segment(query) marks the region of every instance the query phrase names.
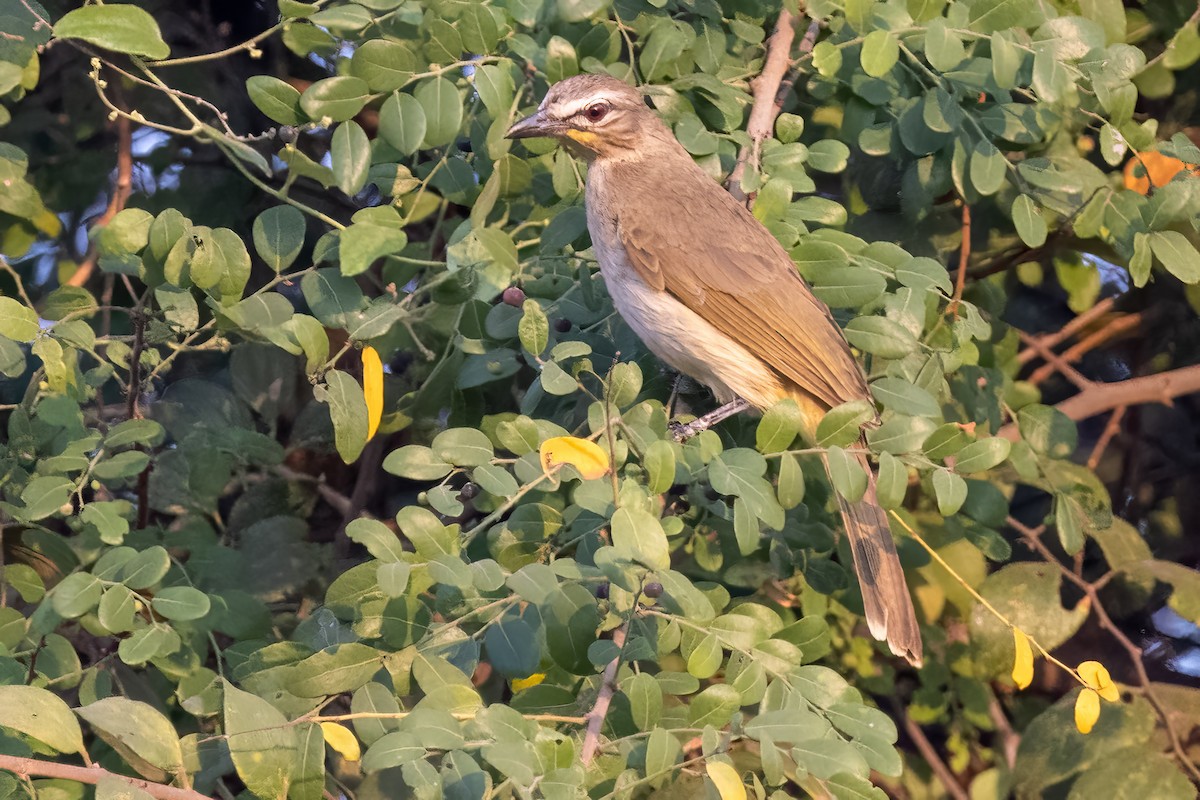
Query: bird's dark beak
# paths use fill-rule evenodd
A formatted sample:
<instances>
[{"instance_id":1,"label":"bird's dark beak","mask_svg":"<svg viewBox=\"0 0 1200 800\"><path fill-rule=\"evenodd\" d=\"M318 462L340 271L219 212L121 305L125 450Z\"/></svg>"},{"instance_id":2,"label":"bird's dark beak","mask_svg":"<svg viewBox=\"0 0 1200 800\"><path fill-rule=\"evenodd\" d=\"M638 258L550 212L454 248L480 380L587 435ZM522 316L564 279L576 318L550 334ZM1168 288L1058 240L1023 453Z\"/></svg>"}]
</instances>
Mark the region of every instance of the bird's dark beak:
<instances>
[{"instance_id":1,"label":"bird's dark beak","mask_svg":"<svg viewBox=\"0 0 1200 800\"><path fill-rule=\"evenodd\" d=\"M512 139L519 139L539 137L551 137L556 135L562 130L563 126L560 122L548 118L542 110L513 124L505 134L505 138Z\"/></svg>"}]
</instances>

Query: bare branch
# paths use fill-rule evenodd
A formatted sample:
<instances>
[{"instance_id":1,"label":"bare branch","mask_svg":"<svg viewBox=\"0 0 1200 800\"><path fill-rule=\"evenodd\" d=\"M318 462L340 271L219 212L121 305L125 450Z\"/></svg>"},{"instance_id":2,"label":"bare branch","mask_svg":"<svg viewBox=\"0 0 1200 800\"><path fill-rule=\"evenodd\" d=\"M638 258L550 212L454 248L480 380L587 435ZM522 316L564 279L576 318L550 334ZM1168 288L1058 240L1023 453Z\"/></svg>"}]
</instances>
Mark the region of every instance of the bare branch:
<instances>
[{"instance_id":1,"label":"bare branch","mask_svg":"<svg viewBox=\"0 0 1200 800\"><path fill-rule=\"evenodd\" d=\"M42 777L69 780L91 785L105 779L117 780L136 788L160 800L211 800L208 797L192 790L174 787L114 773L99 767L84 767L61 764L34 759L5 755L0 755L0 768L14 773L23 779Z\"/></svg>"},{"instance_id":2,"label":"bare branch","mask_svg":"<svg viewBox=\"0 0 1200 800\"><path fill-rule=\"evenodd\" d=\"M607 664L603 674L600 690L593 708L586 714L587 726L581 756L581 763L586 766L591 763L599 746L599 736L613 696L617 687L616 677L622 658L621 652ZM614 631L612 638L613 643L623 650L628 623Z\"/></svg>"},{"instance_id":3,"label":"bare branch","mask_svg":"<svg viewBox=\"0 0 1200 800\"><path fill-rule=\"evenodd\" d=\"M766 43L766 54L762 71L752 82L754 99L749 117L747 129L750 141L740 152L736 163L726 181L726 189L737 199L750 207L752 197L743 191L741 183L748 167L757 169L763 140L769 138L791 82L787 80L791 65L790 50L795 37L795 26L802 19L784 8L780 13L773 32ZM802 54L811 50L820 26L814 19L801 45Z\"/></svg>"},{"instance_id":4,"label":"bare branch","mask_svg":"<svg viewBox=\"0 0 1200 800\"><path fill-rule=\"evenodd\" d=\"M133 165L131 123L128 117L118 116L115 121L118 135L117 174L112 197L106 210L93 227L104 227L124 208L131 193ZM71 286L83 286L91 276L97 264L99 256L97 244L93 240L84 259L66 282Z\"/></svg>"}]
</instances>

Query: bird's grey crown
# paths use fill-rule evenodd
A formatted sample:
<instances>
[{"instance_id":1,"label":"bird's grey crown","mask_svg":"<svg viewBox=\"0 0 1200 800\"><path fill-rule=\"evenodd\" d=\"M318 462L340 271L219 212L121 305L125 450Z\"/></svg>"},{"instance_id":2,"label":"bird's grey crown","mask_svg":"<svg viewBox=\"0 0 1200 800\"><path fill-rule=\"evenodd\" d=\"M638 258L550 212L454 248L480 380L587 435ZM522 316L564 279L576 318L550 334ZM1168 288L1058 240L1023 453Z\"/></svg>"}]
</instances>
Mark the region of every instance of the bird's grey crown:
<instances>
[{"instance_id":1,"label":"bird's grey crown","mask_svg":"<svg viewBox=\"0 0 1200 800\"><path fill-rule=\"evenodd\" d=\"M552 118L562 120L568 119L595 103L604 102L616 108L638 109L645 108L642 92L615 78L605 75L580 74L556 83L550 88L539 109Z\"/></svg>"}]
</instances>

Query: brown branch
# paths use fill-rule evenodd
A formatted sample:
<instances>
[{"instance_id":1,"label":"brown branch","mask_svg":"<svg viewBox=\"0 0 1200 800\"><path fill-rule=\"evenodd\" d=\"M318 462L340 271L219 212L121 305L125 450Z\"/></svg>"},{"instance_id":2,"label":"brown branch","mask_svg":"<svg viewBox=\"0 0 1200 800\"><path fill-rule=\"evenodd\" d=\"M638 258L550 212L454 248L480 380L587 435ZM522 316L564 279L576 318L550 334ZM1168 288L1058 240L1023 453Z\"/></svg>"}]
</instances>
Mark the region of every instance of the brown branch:
<instances>
[{"instance_id":1,"label":"brown branch","mask_svg":"<svg viewBox=\"0 0 1200 800\"><path fill-rule=\"evenodd\" d=\"M1119 431L1121 422L1127 410L1127 406L1122 405L1116 408L1108 421L1104 430L1095 445L1087 461L1088 470L1095 470L1108 446Z\"/></svg>"},{"instance_id":2,"label":"brown branch","mask_svg":"<svg viewBox=\"0 0 1200 800\"><path fill-rule=\"evenodd\" d=\"M955 285L952 299L948 307L948 311L956 320L965 287L967 269L971 248L971 234L972 224L970 206L964 199L962 207L961 240L960 252Z\"/></svg>"},{"instance_id":3,"label":"brown branch","mask_svg":"<svg viewBox=\"0 0 1200 800\"><path fill-rule=\"evenodd\" d=\"M93 785L104 779L114 779L135 787L159 800L210 800L210 798L192 790L179 788L114 773L99 767L82 767L7 755L0 755L0 769L9 771L24 779L39 777L68 780Z\"/></svg>"},{"instance_id":4,"label":"brown branch","mask_svg":"<svg viewBox=\"0 0 1200 800\"><path fill-rule=\"evenodd\" d=\"M623 654L619 652L606 666L602 676L602 683L594 706L585 716L587 726L581 756L581 762L585 767L591 763L599 746L599 736L613 696L617 687L617 675ZM627 630L633 618L631 615L628 622L613 633L612 640L623 651Z\"/></svg>"},{"instance_id":5,"label":"brown branch","mask_svg":"<svg viewBox=\"0 0 1200 800\"><path fill-rule=\"evenodd\" d=\"M1051 365L1052 369L1059 372L1078 388L1085 391L1095 384L1076 370L1039 338L1018 330L1019 339L1033 349Z\"/></svg>"},{"instance_id":6,"label":"brown branch","mask_svg":"<svg viewBox=\"0 0 1200 800\"><path fill-rule=\"evenodd\" d=\"M112 197L106 211L96 222L92 229L104 228L125 206L132 191L133 158L132 151L132 134L130 120L124 116L118 116L115 122L118 135L117 166L117 175ZM93 240L84 259L66 282L71 286L83 286L91 276L98 262L99 254L97 243Z\"/></svg>"},{"instance_id":7,"label":"brown branch","mask_svg":"<svg viewBox=\"0 0 1200 800\"><path fill-rule=\"evenodd\" d=\"M766 42L766 52L762 72L752 82L754 100L750 112L747 129L750 140L741 150L736 163L726 181L726 188L734 197L749 207L753 198L742 190L741 182L748 166L757 170L762 142L770 137L779 109L776 102L781 85L789 70L791 46L795 36L795 28L798 18L785 8L781 10L773 32Z\"/></svg>"},{"instance_id":8,"label":"brown branch","mask_svg":"<svg viewBox=\"0 0 1200 800\"><path fill-rule=\"evenodd\" d=\"M894 709L901 718L905 731L916 746L921 755L946 790L947 794L955 800L969 800L968 795L949 768L939 755L928 739L919 725L912 719L907 710L897 701L893 700Z\"/></svg>"},{"instance_id":9,"label":"brown branch","mask_svg":"<svg viewBox=\"0 0 1200 800\"><path fill-rule=\"evenodd\" d=\"M1057 345L1097 319L1112 310L1116 301L1114 296L1101 301L1074 319L1057 332L1037 337L1045 347L1051 348ZM1027 347L1018 354L1018 362L1023 365L1039 356L1038 349L1031 347Z\"/></svg>"},{"instance_id":10,"label":"brown branch","mask_svg":"<svg viewBox=\"0 0 1200 800\"><path fill-rule=\"evenodd\" d=\"M1200 365L1193 365L1157 374L1113 383L1100 383L1090 382L1090 386L1078 394L1059 403L1055 406L1072 420L1080 421L1123 406L1157 403L1171 405L1174 398L1200 391ZM997 435L1015 441L1020 437L1015 423L1011 423L1001 428Z\"/></svg>"},{"instance_id":11,"label":"brown branch","mask_svg":"<svg viewBox=\"0 0 1200 800\"><path fill-rule=\"evenodd\" d=\"M993 695L989 701L989 715L996 727L1001 741L1001 748L1006 763L1010 771L1015 767L1017 754L1022 736L1014 730L1003 709L998 699Z\"/></svg>"},{"instance_id":12,"label":"brown branch","mask_svg":"<svg viewBox=\"0 0 1200 800\"><path fill-rule=\"evenodd\" d=\"M1119 315L1099 329L1085 337L1062 353L1061 358L1066 363L1078 362L1085 354L1126 334L1137 329L1145 319L1145 315L1140 312ZM1056 368L1052 365L1046 364L1036 369L1027 379L1032 383L1039 383L1049 377Z\"/></svg>"}]
</instances>

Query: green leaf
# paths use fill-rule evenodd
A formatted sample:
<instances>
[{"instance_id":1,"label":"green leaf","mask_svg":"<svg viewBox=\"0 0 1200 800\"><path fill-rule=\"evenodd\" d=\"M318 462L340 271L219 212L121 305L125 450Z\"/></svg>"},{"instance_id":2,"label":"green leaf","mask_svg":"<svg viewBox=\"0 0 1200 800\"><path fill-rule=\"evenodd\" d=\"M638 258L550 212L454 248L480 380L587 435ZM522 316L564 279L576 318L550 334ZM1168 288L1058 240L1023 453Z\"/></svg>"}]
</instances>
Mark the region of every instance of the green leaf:
<instances>
[{"instance_id":1,"label":"green leaf","mask_svg":"<svg viewBox=\"0 0 1200 800\"><path fill-rule=\"evenodd\" d=\"M66 479L58 476L34 477L21 492L21 497L24 507L20 512L25 521L35 521L46 517L56 512L66 503L74 485Z\"/></svg>"},{"instance_id":2,"label":"green leaf","mask_svg":"<svg viewBox=\"0 0 1200 800\"><path fill-rule=\"evenodd\" d=\"M1084 512L1079 502L1073 497L1065 493L1055 493L1055 524L1060 543L1067 554L1072 555L1080 551L1084 544L1083 524L1084 518Z\"/></svg>"},{"instance_id":3,"label":"green leaf","mask_svg":"<svg viewBox=\"0 0 1200 800\"><path fill-rule=\"evenodd\" d=\"M266 264L277 273L281 273L291 265L299 254L303 246L306 232L306 223L304 215L297 209L289 205L279 205L266 210L257 217L253 225L253 239L256 251Z\"/></svg>"},{"instance_id":4,"label":"green leaf","mask_svg":"<svg viewBox=\"0 0 1200 800\"><path fill-rule=\"evenodd\" d=\"M325 375L326 383L315 390L316 399L327 404L334 429L336 449L344 461L349 464L357 459L367 441L367 409L363 389L353 377L339 370L331 370Z\"/></svg>"},{"instance_id":5,"label":"green leaf","mask_svg":"<svg viewBox=\"0 0 1200 800\"><path fill-rule=\"evenodd\" d=\"M201 619L208 615L211 603L207 594L190 586L166 587L154 595L151 605L155 612L166 619L176 621L187 621Z\"/></svg>"},{"instance_id":6,"label":"green leaf","mask_svg":"<svg viewBox=\"0 0 1200 800\"><path fill-rule=\"evenodd\" d=\"M383 655L380 651L361 643L351 642L334 646L318 652L287 668L284 680L287 690L300 697L318 697L335 695L356 690L362 686L381 668Z\"/></svg>"},{"instance_id":7,"label":"green leaf","mask_svg":"<svg viewBox=\"0 0 1200 800\"><path fill-rule=\"evenodd\" d=\"M933 471L932 479L938 506L939 513L944 517L952 516L960 509L967 496L967 484L960 475L940 466Z\"/></svg>"},{"instance_id":8,"label":"green leaf","mask_svg":"<svg viewBox=\"0 0 1200 800\"><path fill-rule=\"evenodd\" d=\"M462 124L463 116L462 101L455 85L445 78L432 78L420 84L414 92L414 97L423 110L426 122L426 130L422 145L426 147L438 147L449 144L457 137Z\"/></svg>"},{"instance_id":9,"label":"green leaf","mask_svg":"<svg viewBox=\"0 0 1200 800\"><path fill-rule=\"evenodd\" d=\"M834 445L843 446L858 441L862 434L862 426L876 417L876 411L872 404L865 400L854 400L837 406L826 413L818 425L816 433L817 444L823 447Z\"/></svg>"},{"instance_id":10,"label":"green leaf","mask_svg":"<svg viewBox=\"0 0 1200 800\"><path fill-rule=\"evenodd\" d=\"M103 740L141 771L146 764L170 774L183 772L184 764L179 738L173 725L160 711L147 703L120 697L108 697L80 708L76 711Z\"/></svg>"},{"instance_id":11,"label":"green leaf","mask_svg":"<svg viewBox=\"0 0 1200 800\"><path fill-rule=\"evenodd\" d=\"M619 555L638 562L652 569L667 569L670 565L670 557L668 541L660 520L646 511L622 507L612 516L611 531L613 546Z\"/></svg>"},{"instance_id":12,"label":"green leaf","mask_svg":"<svg viewBox=\"0 0 1200 800\"><path fill-rule=\"evenodd\" d=\"M879 467L876 486L877 498L881 506L886 509L895 509L900 507L907 492L908 484L908 475L906 467L899 459L887 452L882 452L879 457Z\"/></svg>"},{"instance_id":13,"label":"green leaf","mask_svg":"<svg viewBox=\"0 0 1200 800\"><path fill-rule=\"evenodd\" d=\"M399 540L393 531L385 525L377 520L366 518L359 518L349 523L346 527L346 535L353 541L363 545L373 557L387 563L393 563L402 561L404 551Z\"/></svg>"},{"instance_id":14,"label":"green leaf","mask_svg":"<svg viewBox=\"0 0 1200 800\"><path fill-rule=\"evenodd\" d=\"M425 110L420 102L409 93L394 92L384 103L380 109L379 126L379 135L388 144L405 155L410 155L419 150L426 136L427 122Z\"/></svg>"},{"instance_id":15,"label":"green leaf","mask_svg":"<svg viewBox=\"0 0 1200 800\"><path fill-rule=\"evenodd\" d=\"M991 34L991 46L992 72L993 78L1002 89L1011 89L1015 87L1017 75L1023 60L1022 52L1012 41L997 30Z\"/></svg>"},{"instance_id":16,"label":"green leaf","mask_svg":"<svg viewBox=\"0 0 1200 800\"><path fill-rule=\"evenodd\" d=\"M26 685L0 685L0 726L19 732L39 741L61 753L82 753L84 746L80 726L70 708L58 697L45 689Z\"/></svg>"},{"instance_id":17,"label":"green leaf","mask_svg":"<svg viewBox=\"0 0 1200 800\"><path fill-rule=\"evenodd\" d=\"M407 445L391 452L385 459L382 466L384 470L397 476L413 480L426 481L437 480L450 473L453 466L436 456L431 448L419 445Z\"/></svg>"},{"instance_id":18,"label":"green leaf","mask_svg":"<svg viewBox=\"0 0 1200 800\"><path fill-rule=\"evenodd\" d=\"M246 86L249 97L255 106L272 121L285 125L297 126L306 122L307 118L300 106L301 94L295 87L276 77L267 75L256 75L247 79Z\"/></svg>"},{"instance_id":19,"label":"green leaf","mask_svg":"<svg viewBox=\"0 0 1200 800\"><path fill-rule=\"evenodd\" d=\"M432 451L437 458L454 465L472 467L489 463L494 456L494 450L490 439L481 431L471 428L454 428L439 433L432 442Z\"/></svg>"},{"instance_id":20,"label":"green leaf","mask_svg":"<svg viewBox=\"0 0 1200 800\"><path fill-rule=\"evenodd\" d=\"M340 274L338 270L325 268L303 276L301 287L305 300L318 321L330 327L345 328L357 317L365 302L365 297L353 279Z\"/></svg>"},{"instance_id":21,"label":"green leaf","mask_svg":"<svg viewBox=\"0 0 1200 800\"><path fill-rule=\"evenodd\" d=\"M0 334L12 340L19 342L28 342L33 340L40 331L40 327L37 313L13 298L0 296Z\"/></svg>"},{"instance_id":22,"label":"green leaf","mask_svg":"<svg viewBox=\"0 0 1200 800\"><path fill-rule=\"evenodd\" d=\"M54 26L54 35L60 39L79 39L108 50L156 59L166 59L170 53L169 48L162 38L158 25L153 16L143 9L132 5L120 4L87 5L68 12Z\"/></svg>"},{"instance_id":23,"label":"green leaf","mask_svg":"<svg viewBox=\"0 0 1200 800\"><path fill-rule=\"evenodd\" d=\"M708 687L694 697L688 706L688 722L690 726L699 727L711 725L720 729L729 722L733 714L741 708L742 702L740 693L731 686L724 684L715 684Z\"/></svg>"},{"instance_id":24,"label":"green leaf","mask_svg":"<svg viewBox=\"0 0 1200 800\"><path fill-rule=\"evenodd\" d=\"M1021 408L1017 415L1018 428L1022 437L1037 453L1057 459L1064 459L1073 454L1077 446L1078 436L1075 422L1058 409L1051 406L1034 404Z\"/></svg>"},{"instance_id":25,"label":"green leaf","mask_svg":"<svg viewBox=\"0 0 1200 800\"><path fill-rule=\"evenodd\" d=\"M362 770L369 774L415 762L426 757L426 749L419 736L413 733L396 731L387 734L372 744L364 755L362 761Z\"/></svg>"},{"instance_id":26,"label":"green leaf","mask_svg":"<svg viewBox=\"0 0 1200 800\"><path fill-rule=\"evenodd\" d=\"M1192 243L1180 232L1167 230L1169 231L1157 231L1149 234L1149 244L1154 255L1169 273L1185 283L1194 284L1200 281L1200 254Z\"/></svg>"},{"instance_id":27,"label":"green leaf","mask_svg":"<svg viewBox=\"0 0 1200 800\"><path fill-rule=\"evenodd\" d=\"M404 86L418 68L418 59L410 48L406 44L385 39L372 38L360 43L356 48L351 61L350 70L353 75L364 80L372 92L391 92Z\"/></svg>"},{"instance_id":28,"label":"green leaf","mask_svg":"<svg viewBox=\"0 0 1200 800\"><path fill-rule=\"evenodd\" d=\"M356 222L339 233L339 250L342 275L353 276L366 271L378 259L385 256L398 254L408 244L408 239L404 231L397 228L365 222Z\"/></svg>"},{"instance_id":29,"label":"green leaf","mask_svg":"<svg viewBox=\"0 0 1200 800\"><path fill-rule=\"evenodd\" d=\"M925 54L931 66L942 72L947 72L958 66L965 59L965 49L961 39L957 34L948 28L944 18L936 17L927 25L925 39Z\"/></svg>"},{"instance_id":30,"label":"green leaf","mask_svg":"<svg viewBox=\"0 0 1200 800\"><path fill-rule=\"evenodd\" d=\"M286 717L266 700L237 688L223 679L223 719L230 755L239 777L250 791L261 797L280 797L286 794L290 782L292 767L299 755L295 728L289 725Z\"/></svg>"},{"instance_id":31,"label":"green leaf","mask_svg":"<svg viewBox=\"0 0 1200 800\"><path fill-rule=\"evenodd\" d=\"M338 188L348 195L354 195L365 185L371 160L370 142L362 128L352 120L348 120L337 127L331 139L331 164Z\"/></svg>"},{"instance_id":32,"label":"green leaf","mask_svg":"<svg viewBox=\"0 0 1200 800\"><path fill-rule=\"evenodd\" d=\"M806 165L811 168L825 173L840 173L848 166L850 152L848 146L838 140L830 139L825 139L810 144Z\"/></svg>"},{"instance_id":33,"label":"green leaf","mask_svg":"<svg viewBox=\"0 0 1200 800\"><path fill-rule=\"evenodd\" d=\"M848 773L859 778L866 778L870 769L864 758L852 744L840 739L821 738L795 743L792 752L792 756L798 766L804 768L813 776L820 779L828 779L839 773Z\"/></svg>"},{"instance_id":34,"label":"green leaf","mask_svg":"<svg viewBox=\"0 0 1200 800\"><path fill-rule=\"evenodd\" d=\"M359 113L369 99L371 92L366 82L356 77L344 76L337 76L319 80L310 85L301 95L300 105L305 114L313 120L320 120L327 118L333 122L343 122L350 119Z\"/></svg>"},{"instance_id":35,"label":"green leaf","mask_svg":"<svg viewBox=\"0 0 1200 800\"><path fill-rule=\"evenodd\" d=\"M885 408L900 414L930 417L940 417L941 410L936 400L925 390L904 379L891 377L885 377L873 382L870 386L871 393Z\"/></svg>"},{"instance_id":36,"label":"green leaf","mask_svg":"<svg viewBox=\"0 0 1200 800\"><path fill-rule=\"evenodd\" d=\"M956 455L955 470L963 474L969 474L989 470L1003 462L1008 456L1011 449L1011 444L1009 440L997 437L990 437L969 444L962 448Z\"/></svg>"},{"instance_id":37,"label":"green leaf","mask_svg":"<svg viewBox=\"0 0 1200 800\"><path fill-rule=\"evenodd\" d=\"M971 4L968 14L968 24L972 30L983 33L990 33L994 31L1007 29L1019 25L1034 8L1036 0L996 0L992 2L975 2Z\"/></svg>"},{"instance_id":38,"label":"green leaf","mask_svg":"<svg viewBox=\"0 0 1200 800\"><path fill-rule=\"evenodd\" d=\"M594 596L580 584L566 584L553 589L539 605L545 627L547 647L552 658L566 671L579 675L590 674L595 670L587 654L589 645L596 640L596 632L601 620Z\"/></svg>"},{"instance_id":39,"label":"green leaf","mask_svg":"<svg viewBox=\"0 0 1200 800\"><path fill-rule=\"evenodd\" d=\"M661 494L669 490L675 481L676 465L675 451L671 444L664 440L656 440L647 447L642 462L647 474L647 489L653 494Z\"/></svg>"},{"instance_id":40,"label":"green leaf","mask_svg":"<svg viewBox=\"0 0 1200 800\"><path fill-rule=\"evenodd\" d=\"M985 196L996 193L1004 184L1007 175L1008 161L1005 157L990 141L980 140L975 144L970 157L970 180L976 191Z\"/></svg>"},{"instance_id":41,"label":"green leaf","mask_svg":"<svg viewBox=\"0 0 1200 800\"><path fill-rule=\"evenodd\" d=\"M878 78L887 74L897 62L899 58L899 42L895 35L888 31L882 30L875 30L866 35L863 41L860 57L860 61L863 71L869 76Z\"/></svg>"},{"instance_id":42,"label":"green leaf","mask_svg":"<svg viewBox=\"0 0 1200 800\"><path fill-rule=\"evenodd\" d=\"M541 653L541 648L534 628L524 617L507 613L500 621L489 626L485 632L484 641L490 663L503 675L509 678L527 678L538 669Z\"/></svg>"},{"instance_id":43,"label":"green leaf","mask_svg":"<svg viewBox=\"0 0 1200 800\"><path fill-rule=\"evenodd\" d=\"M1014 200L1011 211L1012 218L1018 234L1026 245L1032 248L1039 247L1045 243L1048 231L1046 223L1032 199L1028 195L1022 194Z\"/></svg>"},{"instance_id":44,"label":"green leaf","mask_svg":"<svg viewBox=\"0 0 1200 800\"><path fill-rule=\"evenodd\" d=\"M764 414L756 430L756 449L762 453L774 453L787 449L802 430L803 422L799 408L793 400L788 399L774 405Z\"/></svg>"},{"instance_id":45,"label":"green leaf","mask_svg":"<svg viewBox=\"0 0 1200 800\"><path fill-rule=\"evenodd\" d=\"M845 336L852 345L866 352L886 358L901 358L915 351L920 344L909 329L899 322L885 317L873 316L855 317L845 328Z\"/></svg>"},{"instance_id":46,"label":"green leaf","mask_svg":"<svg viewBox=\"0 0 1200 800\"><path fill-rule=\"evenodd\" d=\"M782 454L780 461L777 494L780 505L785 509L791 509L797 507L803 501L805 493L805 484L803 472L798 458L790 454Z\"/></svg>"},{"instance_id":47,"label":"green leaf","mask_svg":"<svg viewBox=\"0 0 1200 800\"><path fill-rule=\"evenodd\" d=\"M868 486L868 476L856 458L848 453L840 447L835 446L829 448L826 458L829 475L834 487L842 497L851 502L856 502L862 498Z\"/></svg>"},{"instance_id":48,"label":"green leaf","mask_svg":"<svg viewBox=\"0 0 1200 800\"><path fill-rule=\"evenodd\" d=\"M523 313L518 326L518 335L524 349L535 357L540 356L549 344L549 321L537 300L525 299L523 306Z\"/></svg>"}]
</instances>

